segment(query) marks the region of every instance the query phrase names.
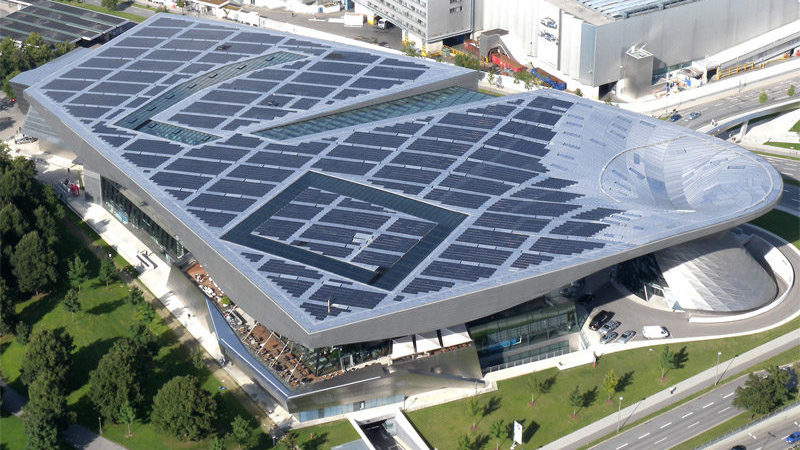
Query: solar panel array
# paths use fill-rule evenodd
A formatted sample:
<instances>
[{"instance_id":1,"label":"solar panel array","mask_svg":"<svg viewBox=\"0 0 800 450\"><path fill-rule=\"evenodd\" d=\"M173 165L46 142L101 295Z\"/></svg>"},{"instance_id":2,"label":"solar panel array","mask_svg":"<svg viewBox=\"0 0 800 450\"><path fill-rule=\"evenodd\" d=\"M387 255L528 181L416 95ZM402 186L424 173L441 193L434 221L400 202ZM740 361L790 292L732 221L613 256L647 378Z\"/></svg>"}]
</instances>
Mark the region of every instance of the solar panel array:
<instances>
[{"instance_id":1,"label":"solar panel array","mask_svg":"<svg viewBox=\"0 0 800 450\"><path fill-rule=\"evenodd\" d=\"M307 330L324 329L532 277L621 252L717 220L720 214L647 213L652 196L699 208L713 196L690 193L712 184L706 177L687 175L683 184L666 181L660 167L679 177L678 169L663 162L685 143L655 145L686 134L680 129L562 93L545 91L493 99L455 85L463 69L262 30L181 17L158 15L103 47L91 58L63 70L28 91L48 107L61 110L67 122L239 270ZM723 194L755 204L771 189L756 180L761 163L695 135L687 138L695 147L729 155L715 160L717 174L748 177L739 189L727 184ZM639 179L662 181L660 193L645 197L648 184ZM624 150L654 145L659 149L615 156Z\"/></svg>"}]
</instances>

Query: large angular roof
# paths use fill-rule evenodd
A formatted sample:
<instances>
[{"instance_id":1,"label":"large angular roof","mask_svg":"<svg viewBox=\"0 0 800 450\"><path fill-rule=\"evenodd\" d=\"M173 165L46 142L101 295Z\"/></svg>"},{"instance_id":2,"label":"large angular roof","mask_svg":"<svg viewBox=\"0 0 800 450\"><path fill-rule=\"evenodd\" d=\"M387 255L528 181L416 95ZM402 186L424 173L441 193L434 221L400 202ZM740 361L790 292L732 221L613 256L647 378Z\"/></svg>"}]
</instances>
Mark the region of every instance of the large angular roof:
<instances>
[{"instance_id":1,"label":"large angular roof","mask_svg":"<svg viewBox=\"0 0 800 450\"><path fill-rule=\"evenodd\" d=\"M458 297L624 255L646 247L653 249L769 210L782 189L779 175L762 159L733 145L684 128L550 89L495 99L457 86L470 71L425 61L235 25L158 14L131 31L103 46L95 56L64 68L27 91L197 234L269 297L251 301L273 301L309 334L408 311ZM502 305L481 305L441 320L444 327L499 309ZM537 286L531 297L553 287Z\"/></svg>"}]
</instances>

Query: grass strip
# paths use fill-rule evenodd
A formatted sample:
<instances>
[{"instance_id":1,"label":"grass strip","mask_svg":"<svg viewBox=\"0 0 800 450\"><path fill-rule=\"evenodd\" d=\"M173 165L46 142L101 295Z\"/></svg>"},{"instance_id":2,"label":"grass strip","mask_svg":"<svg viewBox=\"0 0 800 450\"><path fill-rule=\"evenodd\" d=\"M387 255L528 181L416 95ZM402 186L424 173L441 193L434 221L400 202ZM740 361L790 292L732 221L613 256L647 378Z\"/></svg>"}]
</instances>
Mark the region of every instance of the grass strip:
<instances>
[{"instance_id":1,"label":"grass strip","mask_svg":"<svg viewBox=\"0 0 800 450\"><path fill-rule=\"evenodd\" d=\"M147 19L142 16L121 11L112 10L101 6L93 5L73 0L55 0L55 1L77 7L98 12L123 18L138 23L142 22Z\"/></svg>"}]
</instances>

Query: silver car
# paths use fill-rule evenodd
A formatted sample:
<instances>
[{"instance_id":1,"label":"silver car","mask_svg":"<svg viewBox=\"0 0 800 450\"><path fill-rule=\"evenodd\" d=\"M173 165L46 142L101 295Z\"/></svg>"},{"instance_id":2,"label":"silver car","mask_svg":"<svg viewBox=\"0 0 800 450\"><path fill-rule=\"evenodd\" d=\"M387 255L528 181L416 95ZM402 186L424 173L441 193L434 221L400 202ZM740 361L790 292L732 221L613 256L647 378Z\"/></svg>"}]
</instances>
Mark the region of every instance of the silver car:
<instances>
[{"instance_id":1,"label":"silver car","mask_svg":"<svg viewBox=\"0 0 800 450\"><path fill-rule=\"evenodd\" d=\"M624 344L631 340L636 334L636 332L632 330L628 330L624 332L623 332L619 338L617 342L620 343Z\"/></svg>"},{"instance_id":2,"label":"silver car","mask_svg":"<svg viewBox=\"0 0 800 450\"><path fill-rule=\"evenodd\" d=\"M616 332L610 332L601 338L600 341L601 344L607 344L612 342L618 337L618 333Z\"/></svg>"},{"instance_id":3,"label":"silver car","mask_svg":"<svg viewBox=\"0 0 800 450\"><path fill-rule=\"evenodd\" d=\"M605 335L619 327L621 324L621 322L614 320L613 320L604 324L598 331L601 335Z\"/></svg>"}]
</instances>

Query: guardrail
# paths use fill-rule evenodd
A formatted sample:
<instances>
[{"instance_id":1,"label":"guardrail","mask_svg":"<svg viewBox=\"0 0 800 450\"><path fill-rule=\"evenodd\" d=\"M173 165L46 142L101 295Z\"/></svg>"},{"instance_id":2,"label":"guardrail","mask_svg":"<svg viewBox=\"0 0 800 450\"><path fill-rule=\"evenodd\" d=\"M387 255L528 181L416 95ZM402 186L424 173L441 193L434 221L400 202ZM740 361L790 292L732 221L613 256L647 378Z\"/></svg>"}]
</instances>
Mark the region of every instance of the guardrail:
<instances>
[{"instance_id":1,"label":"guardrail","mask_svg":"<svg viewBox=\"0 0 800 450\"><path fill-rule=\"evenodd\" d=\"M712 447L713 445L764 421L774 417L791 409L800 406L800 401L796 401L748 424L730 432L709 442L694 448L697 449L703 449Z\"/></svg>"},{"instance_id":2,"label":"guardrail","mask_svg":"<svg viewBox=\"0 0 800 450\"><path fill-rule=\"evenodd\" d=\"M537 361L547 359L566 354L571 352L567 349L564 349L553 352L551 352L525 358L515 361L504 363L486 368L483 373L489 373Z\"/></svg>"}]
</instances>

